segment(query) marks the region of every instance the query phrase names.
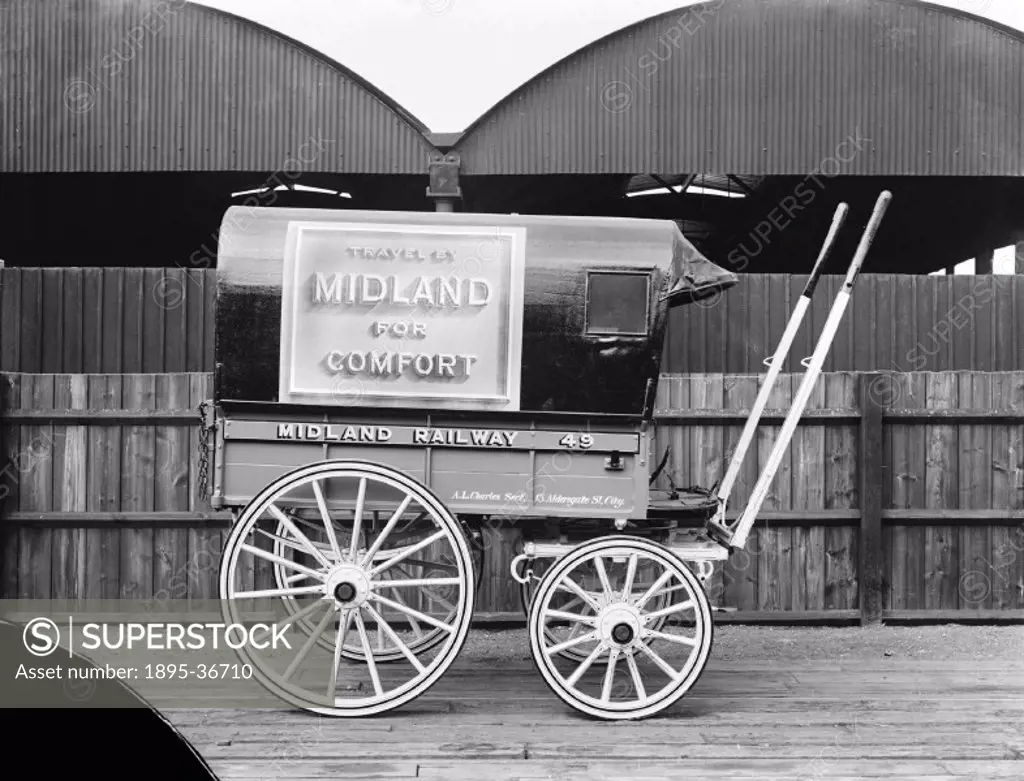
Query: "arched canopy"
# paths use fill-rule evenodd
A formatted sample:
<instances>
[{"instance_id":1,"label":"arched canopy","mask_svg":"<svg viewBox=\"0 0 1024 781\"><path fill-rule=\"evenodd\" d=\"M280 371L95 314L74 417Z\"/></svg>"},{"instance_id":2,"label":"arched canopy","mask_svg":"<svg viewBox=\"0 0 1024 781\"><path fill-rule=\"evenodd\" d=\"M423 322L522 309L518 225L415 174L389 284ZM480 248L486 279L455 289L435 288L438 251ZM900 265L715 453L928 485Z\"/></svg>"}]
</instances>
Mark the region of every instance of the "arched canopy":
<instances>
[{"instance_id":1,"label":"arched canopy","mask_svg":"<svg viewBox=\"0 0 1024 781\"><path fill-rule=\"evenodd\" d=\"M455 147L465 174L603 174L703 172L760 175L804 175L817 170L832 175L1024 176L1024 35L963 12L906 0L712 0L658 16L611 35L562 60L501 101L463 134Z\"/></svg>"},{"instance_id":2,"label":"arched canopy","mask_svg":"<svg viewBox=\"0 0 1024 781\"><path fill-rule=\"evenodd\" d=\"M64 172L266 171L368 174L425 174L428 156L436 151L426 138L423 124L354 73L297 42L248 20L181 0L0 0L0 69L4 87L0 95L0 172Z\"/></svg>"}]
</instances>

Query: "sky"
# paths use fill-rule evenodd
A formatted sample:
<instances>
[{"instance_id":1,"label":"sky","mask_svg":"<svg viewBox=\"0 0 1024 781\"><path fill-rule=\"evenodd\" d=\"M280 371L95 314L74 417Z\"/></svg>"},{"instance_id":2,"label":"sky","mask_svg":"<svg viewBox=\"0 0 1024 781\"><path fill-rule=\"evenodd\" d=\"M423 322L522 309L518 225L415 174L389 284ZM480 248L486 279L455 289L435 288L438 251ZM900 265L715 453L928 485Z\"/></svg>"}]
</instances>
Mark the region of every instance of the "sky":
<instances>
[{"instance_id":1,"label":"sky","mask_svg":"<svg viewBox=\"0 0 1024 781\"><path fill-rule=\"evenodd\" d=\"M464 129L513 90L555 62L599 38L641 20L691 4L685 0L197 0L204 4L256 21L316 49L365 78L436 132L456 132ZM1024 0L935 0L929 3L957 9L1024 31ZM996 273L1013 273L1013 248L998 250L993 266ZM957 268L957 273L973 273L973 259Z\"/></svg>"},{"instance_id":2,"label":"sky","mask_svg":"<svg viewBox=\"0 0 1024 781\"><path fill-rule=\"evenodd\" d=\"M437 132L456 132L464 129L507 94L561 58L602 37L638 21L690 4L685 0L199 0L203 3L260 23L300 41L348 67L380 89ZM931 4L953 7L1024 31L1024 0L938 0Z\"/></svg>"}]
</instances>

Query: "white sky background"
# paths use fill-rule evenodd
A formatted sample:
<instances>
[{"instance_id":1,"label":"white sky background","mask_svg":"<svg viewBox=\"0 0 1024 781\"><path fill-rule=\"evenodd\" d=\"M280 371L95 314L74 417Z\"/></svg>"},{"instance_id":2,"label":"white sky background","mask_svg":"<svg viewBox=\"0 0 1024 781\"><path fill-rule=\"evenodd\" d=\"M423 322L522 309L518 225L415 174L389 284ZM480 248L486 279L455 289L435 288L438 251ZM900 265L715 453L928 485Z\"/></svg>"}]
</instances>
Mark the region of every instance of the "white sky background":
<instances>
[{"instance_id":1,"label":"white sky background","mask_svg":"<svg viewBox=\"0 0 1024 781\"><path fill-rule=\"evenodd\" d=\"M197 0L202 3L255 21L300 41L348 67L402 105L435 132L461 131L507 94L561 58L606 35L641 20L690 4L684 0ZM934 0L933 4L959 9L1024 31L1024 0ZM1013 250L998 252L995 271L1013 270Z\"/></svg>"}]
</instances>

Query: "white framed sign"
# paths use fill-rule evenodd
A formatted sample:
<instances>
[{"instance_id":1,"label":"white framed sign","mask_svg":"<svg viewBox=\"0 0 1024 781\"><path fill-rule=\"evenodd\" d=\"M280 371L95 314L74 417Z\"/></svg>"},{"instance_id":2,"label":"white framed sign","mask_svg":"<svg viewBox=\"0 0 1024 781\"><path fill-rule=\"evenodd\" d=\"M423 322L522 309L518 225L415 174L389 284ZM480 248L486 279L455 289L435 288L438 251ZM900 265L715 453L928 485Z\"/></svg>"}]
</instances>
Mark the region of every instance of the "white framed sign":
<instances>
[{"instance_id":1,"label":"white framed sign","mask_svg":"<svg viewBox=\"0 0 1024 781\"><path fill-rule=\"evenodd\" d=\"M299 404L404 407L429 406L446 409L519 410L526 228L408 224L291 222L287 237L282 288L279 402Z\"/></svg>"}]
</instances>

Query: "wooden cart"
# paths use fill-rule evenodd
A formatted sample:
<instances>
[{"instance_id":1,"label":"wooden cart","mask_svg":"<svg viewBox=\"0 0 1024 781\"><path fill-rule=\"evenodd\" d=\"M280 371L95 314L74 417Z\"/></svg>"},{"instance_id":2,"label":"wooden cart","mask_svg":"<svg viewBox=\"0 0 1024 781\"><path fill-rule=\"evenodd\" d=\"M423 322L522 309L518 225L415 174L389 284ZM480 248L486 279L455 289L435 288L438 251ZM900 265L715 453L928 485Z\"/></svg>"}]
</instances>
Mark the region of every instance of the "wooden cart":
<instances>
[{"instance_id":1,"label":"wooden cart","mask_svg":"<svg viewBox=\"0 0 1024 781\"><path fill-rule=\"evenodd\" d=\"M265 687L297 707L334 716L366 716L399 707L426 691L451 665L467 638L484 547L479 527L496 519L519 523L527 540L510 573L521 585L534 661L553 693L578 710L607 719L639 718L664 710L691 688L708 661L713 635L712 611L703 587L715 564L741 545L759 507L757 496L739 524L724 520L733 468L719 489L671 499L652 493L651 424L669 308L718 296L737 279L702 257L671 222L625 219L231 208L222 222L219 250L215 398L205 409L212 504L236 512L221 564L220 593L227 622L243 621L250 609L274 610L292 639L291 648L238 649ZM870 226L805 379L813 384L869 241ZM732 463L737 470L803 310L801 301ZM804 297L809 296L846 206L838 214ZM697 517L706 529L697 537L681 534L679 520ZM792 410L799 419L806 394Z\"/></svg>"}]
</instances>

